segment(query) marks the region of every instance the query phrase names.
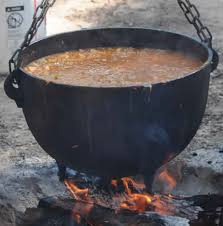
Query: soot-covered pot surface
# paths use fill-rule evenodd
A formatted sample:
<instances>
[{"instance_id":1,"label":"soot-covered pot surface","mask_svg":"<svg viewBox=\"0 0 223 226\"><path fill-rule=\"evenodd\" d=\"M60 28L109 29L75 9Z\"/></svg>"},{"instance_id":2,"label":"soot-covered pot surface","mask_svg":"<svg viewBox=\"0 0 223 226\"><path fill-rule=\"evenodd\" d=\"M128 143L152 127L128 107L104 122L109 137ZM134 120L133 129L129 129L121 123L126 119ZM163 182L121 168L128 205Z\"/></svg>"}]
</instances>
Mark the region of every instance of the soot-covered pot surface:
<instances>
[{"instance_id":1,"label":"soot-covered pot surface","mask_svg":"<svg viewBox=\"0 0 223 226\"><path fill-rule=\"evenodd\" d=\"M169 82L156 84L150 86L120 87L107 88L99 87L80 87L53 83L49 83L25 72L21 68L13 72L19 84L18 90L9 85L10 75L6 81L5 86L6 93L17 102L18 106L22 107L27 122L30 129L38 142L44 150L59 162L74 169L106 177L118 177L142 173L150 179L157 168L161 166L170 154L176 155L182 151L189 143L195 134L201 122L205 110L208 93L210 73L212 69L213 51L200 42L182 35L158 30L130 28L111 28L107 29L84 30L61 34L44 39L29 46L23 53L22 67L41 57L70 50L103 47L121 47L154 48L176 50L200 59L203 63L202 67L194 73Z\"/></svg>"}]
</instances>

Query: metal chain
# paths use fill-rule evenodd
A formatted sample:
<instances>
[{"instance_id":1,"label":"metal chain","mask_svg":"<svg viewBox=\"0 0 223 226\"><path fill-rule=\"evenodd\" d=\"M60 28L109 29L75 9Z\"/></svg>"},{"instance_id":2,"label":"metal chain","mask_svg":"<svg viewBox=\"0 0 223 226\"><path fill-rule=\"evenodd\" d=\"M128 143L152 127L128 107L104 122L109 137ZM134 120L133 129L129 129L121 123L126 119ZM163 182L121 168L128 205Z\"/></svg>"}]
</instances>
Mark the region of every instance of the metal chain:
<instances>
[{"instance_id":1,"label":"metal chain","mask_svg":"<svg viewBox=\"0 0 223 226\"><path fill-rule=\"evenodd\" d=\"M191 0L178 0L178 3L184 13L186 18L189 22L191 24L194 26L201 41L205 43L208 47L212 49L212 35L208 27L203 24L200 18L200 14L196 6L189 1Z\"/></svg>"},{"instance_id":2,"label":"metal chain","mask_svg":"<svg viewBox=\"0 0 223 226\"><path fill-rule=\"evenodd\" d=\"M10 73L11 73L20 66L21 60L21 54L30 44L33 38L36 34L44 19L49 9L49 8L53 6L56 0L42 0L42 1L38 7L37 6L36 10L34 14L32 23L28 31L25 36L24 40L20 46L19 49L17 49L9 61L9 69Z\"/></svg>"}]
</instances>

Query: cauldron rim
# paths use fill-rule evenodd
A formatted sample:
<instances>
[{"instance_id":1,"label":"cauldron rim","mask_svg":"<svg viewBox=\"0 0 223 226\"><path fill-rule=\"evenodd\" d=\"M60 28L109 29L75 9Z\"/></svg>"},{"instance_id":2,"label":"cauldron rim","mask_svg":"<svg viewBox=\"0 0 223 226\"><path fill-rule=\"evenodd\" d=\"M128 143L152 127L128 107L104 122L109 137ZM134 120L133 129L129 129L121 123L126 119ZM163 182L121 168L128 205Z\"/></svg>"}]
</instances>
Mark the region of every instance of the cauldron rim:
<instances>
[{"instance_id":1,"label":"cauldron rim","mask_svg":"<svg viewBox=\"0 0 223 226\"><path fill-rule=\"evenodd\" d=\"M71 34L79 32L101 31L112 30L118 29L119 30L137 30L154 31L161 32L165 33L169 35L176 35L183 38L188 39L188 41L196 42L196 43L201 45L207 52L208 56L206 61L196 70L190 73L191 74L186 74L170 80L163 82L153 83L142 85L137 85L115 86L86 86L74 85L59 83L52 81L48 81L32 74L27 72L21 67L18 70L30 78L38 80L42 82L57 86L86 89L111 89L117 90L119 89L144 88L155 86L166 85L170 84L179 80L186 79L193 76L209 67L213 58L213 51L206 45L198 39L192 37L188 35L176 32L174 32L162 29L147 28L133 27L102 27L98 28L93 28L64 32L52 35L46 37L33 42L32 43L27 49L28 49L37 44L41 44L42 41L52 38L59 38L67 34ZM23 54L26 52L25 50Z\"/></svg>"}]
</instances>

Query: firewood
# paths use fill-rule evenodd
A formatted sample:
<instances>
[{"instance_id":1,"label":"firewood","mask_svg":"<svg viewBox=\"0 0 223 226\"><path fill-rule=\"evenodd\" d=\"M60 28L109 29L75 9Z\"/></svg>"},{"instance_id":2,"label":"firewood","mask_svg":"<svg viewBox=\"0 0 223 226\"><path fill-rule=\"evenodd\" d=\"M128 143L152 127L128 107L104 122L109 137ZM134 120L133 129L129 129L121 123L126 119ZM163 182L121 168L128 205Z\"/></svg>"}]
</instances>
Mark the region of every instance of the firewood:
<instances>
[{"instance_id":1,"label":"firewood","mask_svg":"<svg viewBox=\"0 0 223 226\"><path fill-rule=\"evenodd\" d=\"M182 198L172 197L171 199L165 196L162 197L162 201L167 203L169 202L176 207L175 213L171 212L173 216L167 216L152 212L148 212L140 214L135 212L131 212L126 210L117 211L113 209L90 203L70 198L56 197L49 197L40 201L38 208L34 209L28 209L24 217L24 222L19 226L74 226L78 225L85 226L135 226L139 225L142 226L223 226L223 196L213 196L198 196L187 198ZM82 211L89 207L89 205L93 205L89 212L85 213ZM80 214L80 221L78 224L76 217Z\"/></svg>"}]
</instances>

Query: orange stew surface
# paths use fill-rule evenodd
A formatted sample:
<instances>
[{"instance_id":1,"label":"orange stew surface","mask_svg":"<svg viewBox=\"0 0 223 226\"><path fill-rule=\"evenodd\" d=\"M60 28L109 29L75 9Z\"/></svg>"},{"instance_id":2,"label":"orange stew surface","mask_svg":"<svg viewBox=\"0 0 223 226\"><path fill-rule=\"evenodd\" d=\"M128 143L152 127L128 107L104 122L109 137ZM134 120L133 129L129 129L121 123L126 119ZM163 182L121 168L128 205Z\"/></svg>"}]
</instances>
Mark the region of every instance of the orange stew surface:
<instances>
[{"instance_id":1,"label":"orange stew surface","mask_svg":"<svg viewBox=\"0 0 223 226\"><path fill-rule=\"evenodd\" d=\"M184 55L183 53L167 50L143 48L126 48L108 48L86 49L72 51L51 55L37 60L24 67L25 71L33 75L41 78L50 82L51 81L58 83L80 86L97 87L112 87L144 85L148 85L156 83L169 81L191 73L199 69L203 63L199 59L189 56Z\"/></svg>"}]
</instances>

